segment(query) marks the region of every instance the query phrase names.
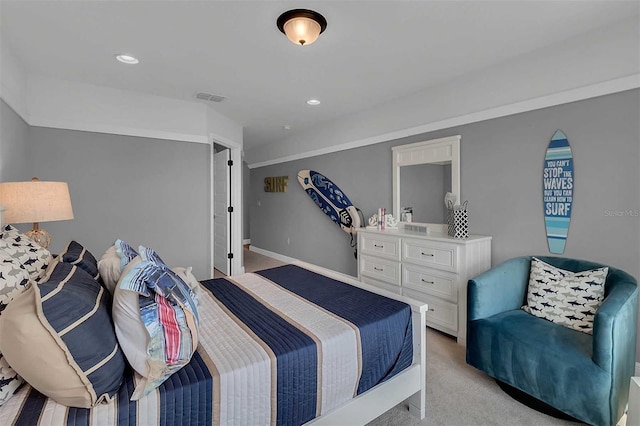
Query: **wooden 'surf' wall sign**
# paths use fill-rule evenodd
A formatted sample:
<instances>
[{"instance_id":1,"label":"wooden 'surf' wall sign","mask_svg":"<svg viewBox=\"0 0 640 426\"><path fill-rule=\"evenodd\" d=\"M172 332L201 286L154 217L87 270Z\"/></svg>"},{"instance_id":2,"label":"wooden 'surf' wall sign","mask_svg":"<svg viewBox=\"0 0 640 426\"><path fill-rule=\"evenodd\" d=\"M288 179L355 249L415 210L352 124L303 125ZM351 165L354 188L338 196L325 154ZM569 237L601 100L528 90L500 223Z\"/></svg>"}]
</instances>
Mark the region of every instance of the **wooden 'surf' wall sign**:
<instances>
[{"instance_id":1,"label":"wooden 'surf' wall sign","mask_svg":"<svg viewBox=\"0 0 640 426\"><path fill-rule=\"evenodd\" d=\"M279 177L266 177L264 180L265 185L264 190L266 192L286 192L288 180L288 176L281 176Z\"/></svg>"},{"instance_id":2,"label":"wooden 'surf' wall sign","mask_svg":"<svg viewBox=\"0 0 640 426\"><path fill-rule=\"evenodd\" d=\"M546 152L543 173L543 198L544 216L549 252L561 255L564 251L572 213L574 178L574 166L571 148L565 134L557 129L552 138Z\"/></svg>"}]
</instances>

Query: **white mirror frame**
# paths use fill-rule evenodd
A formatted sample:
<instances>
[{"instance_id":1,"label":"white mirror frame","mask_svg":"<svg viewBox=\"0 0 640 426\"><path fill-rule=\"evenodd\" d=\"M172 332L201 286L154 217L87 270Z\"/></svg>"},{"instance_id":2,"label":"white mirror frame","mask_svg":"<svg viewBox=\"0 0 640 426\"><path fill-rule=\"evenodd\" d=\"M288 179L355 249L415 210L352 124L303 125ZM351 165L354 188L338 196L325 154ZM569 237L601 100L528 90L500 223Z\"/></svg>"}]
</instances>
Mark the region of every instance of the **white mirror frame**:
<instances>
[{"instance_id":1,"label":"white mirror frame","mask_svg":"<svg viewBox=\"0 0 640 426\"><path fill-rule=\"evenodd\" d=\"M456 196L457 204L462 200L460 188L460 145L461 135L447 137L399 146L392 147L392 179L393 201L393 217L399 220L400 216L400 167L419 164L451 164L451 190ZM431 230L438 232L447 232L447 224L421 223L417 225L425 225ZM444 198L436 201L444 204ZM407 222L399 222L400 226L404 226ZM416 222L411 222L411 224L416 224Z\"/></svg>"}]
</instances>

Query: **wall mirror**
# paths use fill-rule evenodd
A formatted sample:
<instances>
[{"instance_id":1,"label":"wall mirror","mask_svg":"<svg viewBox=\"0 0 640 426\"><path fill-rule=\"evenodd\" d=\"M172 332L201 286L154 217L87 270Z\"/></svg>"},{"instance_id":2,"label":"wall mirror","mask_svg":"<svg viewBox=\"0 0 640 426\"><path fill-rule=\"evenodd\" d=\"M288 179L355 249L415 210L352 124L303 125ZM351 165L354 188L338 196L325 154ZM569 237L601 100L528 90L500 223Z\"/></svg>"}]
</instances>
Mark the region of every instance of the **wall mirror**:
<instances>
[{"instance_id":1,"label":"wall mirror","mask_svg":"<svg viewBox=\"0 0 640 426\"><path fill-rule=\"evenodd\" d=\"M429 231L446 232L446 210L444 199L446 193L451 192L456 195L457 203L461 201L460 182L460 135L404 145L392 147L392 162L393 216L401 221L401 227L407 224L428 226ZM403 208L412 208L412 215L402 215Z\"/></svg>"}]
</instances>

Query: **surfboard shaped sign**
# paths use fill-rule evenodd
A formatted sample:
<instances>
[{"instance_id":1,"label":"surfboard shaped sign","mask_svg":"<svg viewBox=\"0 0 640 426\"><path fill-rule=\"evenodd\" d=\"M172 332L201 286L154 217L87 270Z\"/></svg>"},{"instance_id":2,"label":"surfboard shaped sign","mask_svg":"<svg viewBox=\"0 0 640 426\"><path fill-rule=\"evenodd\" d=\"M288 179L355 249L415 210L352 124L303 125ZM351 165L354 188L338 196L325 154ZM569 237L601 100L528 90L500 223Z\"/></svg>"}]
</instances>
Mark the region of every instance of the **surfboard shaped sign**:
<instances>
[{"instance_id":1,"label":"surfboard shaped sign","mask_svg":"<svg viewBox=\"0 0 640 426\"><path fill-rule=\"evenodd\" d=\"M305 191L320 209L335 223L340 226L342 230L350 234L354 232L356 228L360 227L360 217L357 210L343 191L333 182L321 173L311 170L300 170L297 175L299 183Z\"/></svg>"},{"instance_id":2,"label":"surfboard shaped sign","mask_svg":"<svg viewBox=\"0 0 640 426\"><path fill-rule=\"evenodd\" d=\"M542 178L543 190L543 206L547 240L550 253L561 255L564 251L570 223L572 211L574 182L574 164L571 147L566 136L561 130L557 130L553 135L546 151Z\"/></svg>"}]
</instances>

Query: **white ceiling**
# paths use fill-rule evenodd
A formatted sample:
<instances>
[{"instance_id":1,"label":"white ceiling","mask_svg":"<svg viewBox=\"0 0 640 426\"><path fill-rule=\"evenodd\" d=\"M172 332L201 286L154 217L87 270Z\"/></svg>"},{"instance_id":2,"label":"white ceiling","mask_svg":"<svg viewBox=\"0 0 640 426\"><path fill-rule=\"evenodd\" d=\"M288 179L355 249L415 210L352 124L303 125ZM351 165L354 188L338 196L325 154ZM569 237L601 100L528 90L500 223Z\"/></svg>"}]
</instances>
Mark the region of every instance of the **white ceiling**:
<instances>
[{"instance_id":1,"label":"white ceiling","mask_svg":"<svg viewBox=\"0 0 640 426\"><path fill-rule=\"evenodd\" d=\"M291 133L426 89L467 73L500 63L620 20L638 15L638 1L483 1L190 1L186 0L90 1L58 1L0 0L1 34L28 72L70 80L188 100L198 91L228 96L224 102L210 105L217 111L244 126L244 150L285 138ZM294 8L308 8L320 12L328 21L328 28L315 44L303 47L292 45L276 27L276 19L282 12ZM136 66L122 65L114 60L114 53L131 53L142 61ZM309 98L319 98L323 103L316 108L305 104ZM282 130L285 123L293 128L289 131Z\"/></svg>"}]
</instances>

